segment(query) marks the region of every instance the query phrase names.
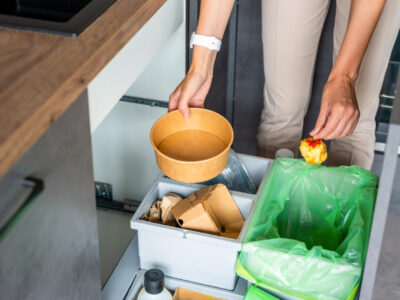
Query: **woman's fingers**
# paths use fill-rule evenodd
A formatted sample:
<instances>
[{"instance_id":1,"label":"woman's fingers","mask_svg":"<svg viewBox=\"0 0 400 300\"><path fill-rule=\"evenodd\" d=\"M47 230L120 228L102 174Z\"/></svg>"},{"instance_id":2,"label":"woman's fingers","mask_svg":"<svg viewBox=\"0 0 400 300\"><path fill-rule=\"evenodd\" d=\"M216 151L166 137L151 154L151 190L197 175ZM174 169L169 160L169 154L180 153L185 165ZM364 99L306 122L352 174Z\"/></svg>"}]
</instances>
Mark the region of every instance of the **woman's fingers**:
<instances>
[{"instance_id":1,"label":"woman's fingers","mask_svg":"<svg viewBox=\"0 0 400 300\"><path fill-rule=\"evenodd\" d=\"M325 85L321 102L321 109L315 128L310 133L314 139L332 139L344 137L352 134L357 124L359 117L359 111L355 92L354 83L348 76L331 76L330 77Z\"/></svg>"},{"instance_id":2,"label":"woman's fingers","mask_svg":"<svg viewBox=\"0 0 400 300\"><path fill-rule=\"evenodd\" d=\"M180 84L170 96L169 99L168 112L170 112L174 110L178 109L179 100L181 95L181 91L182 91Z\"/></svg>"},{"instance_id":3,"label":"woman's fingers","mask_svg":"<svg viewBox=\"0 0 400 300\"><path fill-rule=\"evenodd\" d=\"M179 109L184 117L187 118L190 116L190 111L189 107L203 107L205 99L211 84L212 74L207 77L203 74L195 73L188 73L184 79L176 89L170 96L169 101L169 106L168 111Z\"/></svg>"},{"instance_id":4,"label":"woman's fingers","mask_svg":"<svg viewBox=\"0 0 400 300\"><path fill-rule=\"evenodd\" d=\"M353 134L354 131L358 123L360 113L359 112L355 114L353 118L353 123L352 121L349 125L349 129L350 128L345 136L349 136L349 135Z\"/></svg>"},{"instance_id":5,"label":"woman's fingers","mask_svg":"<svg viewBox=\"0 0 400 300\"><path fill-rule=\"evenodd\" d=\"M195 92L190 85L189 86L185 86L182 91L182 93L179 101L178 108L182 114L185 118L189 118L190 115L189 102Z\"/></svg>"},{"instance_id":6,"label":"woman's fingers","mask_svg":"<svg viewBox=\"0 0 400 300\"><path fill-rule=\"evenodd\" d=\"M334 129L335 130L323 138L327 140L328 140L340 137L343 137L344 135L345 130L351 118L346 116L339 119L339 122Z\"/></svg>"},{"instance_id":7,"label":"woman's fingers","mask_svg":"<svg viewBox=\"0 0 400 300\"><path fill-rule=\"evenodd\" d=\"M348 136L352 134L357 123L357 118L353 117L352 118L348 123L343 131L342 135L339 137L344 137Z\"/></svg>"},{"instance_id":8,"label":"woman's fingers","mask_svg":"<svg viewBox=\"0 0 400 300\"><path fill-rule=\"evenodd\" d=\"M321 107L319 115L314 128L310 133L310 136L312 136L315 138L314 136L320 132L320 131L324 126L327 120L329 113L329 107L326 105L322 104Z\"/></svg>"},{"instance_id":9,"label":"woman's fingers","mask_svg":"<svg viewBox=\"0 0 400 300\"><path fill-rule=\"evenodd\" d=\"M339 102L333 105L329 113L328 120L322 129L318 133L313 136L316 139L324 139L328 140L343 137L350 135L353 131L358 121L359 115L358 108L353 105L346 105Z\"/></svg>"},{"instance_id":10,"label":"woman's fingers","mask_svg":"<svg viewBox=\"0 0 400 300\"><path fill-rule=\"evenodd\" d=\"M338 125L340 121L336 114L331 114L328 116L328 120L324 126L317 134L312 137L315 139L327 139L327 138L330 134L334 132Z\"/></svg>"},{"instance_id":11,"label":"woman's fingers","mask_svg":"<svg viewBox=\"0 0 400 300\"><path fill-rule=\"evenodd\" d=\"M195 76L191 76L186 78L182 87L182 90L179 101L178 108L186 119L190 116L189 103L194 102L203 101L204 103L204 98L200 99L200 97L196 95L199 91L203 83L203 79Z\"/></svg>"}]
</instances>

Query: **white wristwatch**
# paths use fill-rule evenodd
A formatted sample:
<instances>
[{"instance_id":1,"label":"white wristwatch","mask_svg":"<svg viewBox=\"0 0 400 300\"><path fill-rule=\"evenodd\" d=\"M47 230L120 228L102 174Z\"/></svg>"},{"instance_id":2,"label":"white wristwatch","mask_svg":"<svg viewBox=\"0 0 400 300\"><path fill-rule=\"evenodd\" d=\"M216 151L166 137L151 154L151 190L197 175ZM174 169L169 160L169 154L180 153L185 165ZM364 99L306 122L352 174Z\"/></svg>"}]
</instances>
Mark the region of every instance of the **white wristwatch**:
<instances>
[{"instance_id":1,"label":"white wristwatch","mask_svg":"<svg viewBox=\"0 0 400 300\"><path fill-rule=\"evenodd\" d=\"M191 36L190 43L190 48L193 48L193 45L197 45L205 47L211 50L214 50L219 51L221 46L222 41L213 36L208 36L196 34L194 31Z\"/></svg>"}]
</instances>

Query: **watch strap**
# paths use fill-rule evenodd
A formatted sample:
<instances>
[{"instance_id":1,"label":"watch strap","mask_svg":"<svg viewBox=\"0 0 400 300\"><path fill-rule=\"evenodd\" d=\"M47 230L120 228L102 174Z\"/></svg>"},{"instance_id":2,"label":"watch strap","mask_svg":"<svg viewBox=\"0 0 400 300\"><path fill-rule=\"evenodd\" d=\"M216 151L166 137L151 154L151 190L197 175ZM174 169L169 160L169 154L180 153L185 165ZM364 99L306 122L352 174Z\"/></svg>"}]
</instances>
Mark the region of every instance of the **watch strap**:
<instances>
[{"instance_id":1,"label":"watch strap","mask_svg":"<svg viewBox=\"0 0 400 300\"><path fill-rule=\"evenodd\" d=\"M193 32L191 37L190 44L190 48L193 48L194 45L197 45L205 47L211 50L214 50L219 51L222 43L221 40L220 40L213 36L208 36L197 34Z\"/></svg>"}]
</instances>

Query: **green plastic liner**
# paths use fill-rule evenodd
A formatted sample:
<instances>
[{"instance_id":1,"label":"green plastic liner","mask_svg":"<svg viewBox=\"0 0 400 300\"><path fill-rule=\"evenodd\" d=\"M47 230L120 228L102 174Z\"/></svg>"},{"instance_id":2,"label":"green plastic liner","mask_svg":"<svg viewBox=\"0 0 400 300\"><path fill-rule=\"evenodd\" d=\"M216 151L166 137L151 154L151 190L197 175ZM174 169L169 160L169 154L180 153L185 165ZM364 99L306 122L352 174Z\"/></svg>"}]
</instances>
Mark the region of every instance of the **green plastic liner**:
<instances>
[{"instance_id":1,"label":"green plastic liner","mask_svg":"<svg viewBox=\"0 0 400 300\"><path fill-rule=\"evenodd\" d=\"M366 255L370 229L377 189L378 177L372 173L356 166L346 167L327 167L319 165L309 165L302 160L282 158L274 161L257 203L244 239L241 252L238 259L236 269L238 275L261 287L274 291L304 299L353 299L359 284Z\"/></svg>"},{"instance_id":2,"label":"green plastic liner","mask_svg":"<svg viewBox=\"0 0 400 300\"><path fill-rule=\"evenodd\" d=\"M248 289L244 298L244 300L279 300L279 299L267 293L252 285L248 288Z\"/></svg>"}]
</instances>

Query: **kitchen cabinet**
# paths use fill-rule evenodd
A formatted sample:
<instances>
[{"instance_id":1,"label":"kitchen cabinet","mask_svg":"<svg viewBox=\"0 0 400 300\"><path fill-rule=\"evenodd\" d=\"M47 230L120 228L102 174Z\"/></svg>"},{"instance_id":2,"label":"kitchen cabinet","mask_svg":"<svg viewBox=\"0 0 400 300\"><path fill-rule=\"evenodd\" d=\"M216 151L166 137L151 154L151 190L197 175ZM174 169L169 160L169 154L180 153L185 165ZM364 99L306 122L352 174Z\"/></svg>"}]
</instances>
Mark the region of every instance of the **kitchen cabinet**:
<instances>
[{"instance_id":1,"label":"kitchen cabinet","mask_svg":"<svg viewBox=\"0 0 400 300\"><path fill-rule=\"evenodd\" d=\"M26 299L100 299L100 279L97 222L92 170L91 141L89 125L87 93L85 91L6 175L0 182L1 197L0 218L3 222L12 215L16 216L8 226L6 231L2 230L0 237L0 298L5 300ZM30 192L30 187L21 186L21 180L29 176L41 180L43 184L43 190L24 207L24 201Z\"/></svg>"},{"instance_id":2,"label":"kitchen cabinet","mask_svg":"<svg viewBox=\"0 0 400 300\"><path fill-rule=\"evenodd\" d=\"M159 100L168 103L170 94L174 90L184 77L186 72L186 49L187 45L186 40L186 22L184 21L170 38L164 45L159 52L138 78L136 79L126 92L124 96L142 98L146 99Z\"/></svg>"},{"instance_id":3,"label":"kitchen cabinet","mask_svg":"<svg viewBox=\"0 0 400 300\"><path fill-rule=\"evenodd\" d=\"M110 183L113 191L113 200L122 201L126 199L135 200L141 200L151 186L159 171L154 158L154 153L149 138L150 129L157 119L167 112L168 99L170 94L176 87L185 75L186 62L185 51L187 46L185 21L184 19L177 29L164 43L158 52L144 69L138 77L130 77L130 84L126 91L122 90L121 101L114 103L111 109L103 119L92 132L93 150L94 177L96 181ZM96 114L101 111L102 99L97 103L93 97L94 110L91 110L91 114ZM180 0L174 0L168 5L185 4ZM117 85L110 85L110 90L118 89ZM179 19L183 15L171 15ZM158 33L148 33L152 37ZM139 104L144 101L150 105ZM92 120L97 117L100 115L93 115ZM108 101L114 102L112 96ZM116 77L121 76L115 72ZM152 17L158 18L157 14Z\"/></svg>"},{"instance_id":4,"label":"kitchen cabinet","mask_svg":"<svg viewBox=\"0 0 400 300\"><path fill-rule=\"evenodd\" d=\"M50 128L0 180L1 197L0 206L0 228L7 228L0 232L0 299L101 299L100 270L92 157L91 134L109 113L132 84L153 60L178 29L183 30L185 0L172 0L166 2L88 85L87 89L67 110L61 117L55 116ZM85 85L85 77L79 82ZM35 180L23 180L32 176ZM115 34L123 35L123 31ZM182 56L184 61L184 47Z\"/></svg>"},{"instance_id":5,"label":"kitchen cabinet","mask_svg":"<svg viewBox=\"0 0 400 300\"><path fill-rule=\"evenodd\" d=\"M184 21L184 0L171 0L166 2L140 30L119 52L110 62L93 80L88 86L91 131L93 132L112 109L132 84L146 68L160 50L165 43L171 37ZM156 86L157 82L153 82L153 86Z\"/></svg>"},{"instance_id":6,"label":"kitchen cabinet","mask_svg":"<svg viewBox=\"0 0 400 300\"><path fill-rule=\"evenodd\" d=\"M148 190L159 172L148 136L152 125L158 117L166 113L166 104L170 93L185 75L186 63L185 59L186 39L184 11L185 1L181 0L172 0L165 3L149 21L116 56L89 85L89 96L92 131L92 144L94 179L99 182L106 182L112 184L112 197L114 201L141 200ZM98 211L100 248L101 271L103 283L107 280L109 275L132 237L118 230L118 235L110 232L117 227L111 225L117 222L121 227L126 220L121 212L119 218L115 212L105 211ZM154 106L144 105L130 102L131 99L154 99L163 101L162 105ZM126 228L130 230L127 223Z\"/></svg>"},{"instance_id":7,"label":"kitchen cabinet","mask_svg":"<svg viewBox=\"0 0 400 300\"><path fill-rule=\"evenodd\" d=\"M150 142L149 135L151 127L156 120L168 111L166 108L156 107L120 101L103 121L92 135L93 147L93 155L94 177L96 181L108 183L112 185L112 194L113 200L122 201L127 199L134 200L141 200L147 192L155 179L159 175L159 170L154 157L154 152Z\"/></svg>"}]
</instances>

